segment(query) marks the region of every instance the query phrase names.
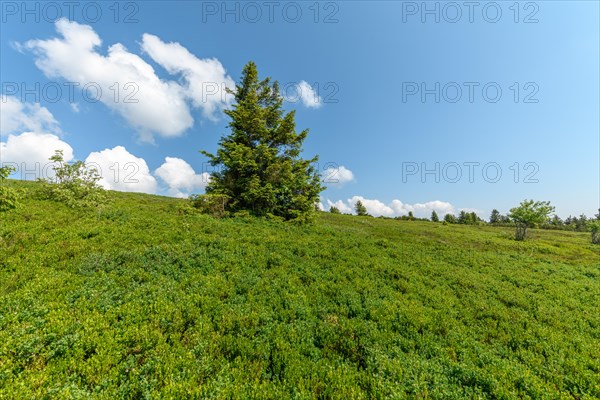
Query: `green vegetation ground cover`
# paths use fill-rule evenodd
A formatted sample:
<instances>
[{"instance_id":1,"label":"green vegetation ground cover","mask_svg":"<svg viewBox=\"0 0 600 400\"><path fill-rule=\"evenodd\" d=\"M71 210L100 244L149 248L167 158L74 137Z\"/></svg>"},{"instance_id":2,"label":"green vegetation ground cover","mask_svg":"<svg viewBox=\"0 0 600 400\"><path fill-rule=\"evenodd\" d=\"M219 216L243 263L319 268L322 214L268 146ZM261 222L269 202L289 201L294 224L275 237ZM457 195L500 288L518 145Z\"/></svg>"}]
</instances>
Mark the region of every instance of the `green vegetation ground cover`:
<instances>
[{"instance_id":1,"label":"green vegetation ground cover","mask_svg":"<svg viewBox=\"0 0 600 400\"><path fill-rule=\"evenodd\" d=\"M20 208L0 215L0 398L100 398L329 399L389 398L600 399L600 247L591 243L587 233L532 230L529 242L516 242L512 227L446 225L419 221L402 221L320 213L313 225L300 225L250 217L217 219L200 214L181 214L182 200L139 194L108 192L109 203L100 210L72 210L61 204L34 198L36 183L8 181L24 193Z\"/></svg>"}]
</instances>

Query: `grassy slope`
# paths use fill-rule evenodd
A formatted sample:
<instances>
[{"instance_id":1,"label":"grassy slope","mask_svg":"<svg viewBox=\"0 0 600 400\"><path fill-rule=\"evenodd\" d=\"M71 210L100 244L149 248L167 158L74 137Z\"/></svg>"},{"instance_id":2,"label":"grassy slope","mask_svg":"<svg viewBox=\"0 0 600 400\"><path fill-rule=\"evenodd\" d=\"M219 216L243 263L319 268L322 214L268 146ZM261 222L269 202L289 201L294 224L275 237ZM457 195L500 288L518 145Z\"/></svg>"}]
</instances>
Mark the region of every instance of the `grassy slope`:
<instances>
[{"instance_id":1,"label":"grassy slope","mask_svg":"<svg viewBox=\"0 0 600 400\"><path fill-rule=\"evenodd\" d=\"M112 204L101 212L75 213L59 204L28 198L20 209L0 216L0 398L135 398L361 398L600 398L600 249L590 244L588 235L568 232L534 231L532 241L515 243L509 229L459 226L321 214L314 226L303 227L257 219L213 219L203 215L178 216L179 200L139 194L111 193ZM10 182L30 191L36 184Z\"/></svg>"}]
</instances>

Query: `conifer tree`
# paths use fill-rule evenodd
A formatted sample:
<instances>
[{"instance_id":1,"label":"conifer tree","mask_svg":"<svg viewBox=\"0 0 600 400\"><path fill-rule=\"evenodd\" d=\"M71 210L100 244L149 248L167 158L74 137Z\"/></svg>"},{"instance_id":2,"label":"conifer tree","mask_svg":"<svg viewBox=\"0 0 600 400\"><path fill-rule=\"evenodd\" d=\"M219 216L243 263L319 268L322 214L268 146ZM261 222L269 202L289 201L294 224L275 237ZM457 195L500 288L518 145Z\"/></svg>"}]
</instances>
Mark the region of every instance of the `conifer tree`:
<instances>
[{"instance_id":1,"label":"conifer tree","mask_svg":"<svg viewBox=\"0 0 600 400\"><path fill-rule=\"evenodd\" d=\"M490 218L489 220L490 224L495 224L500 222L502 217L500 213L497 209L493 209L491 213Z\"/></svg>"},{"instance_id":2,"label":"conifer tree","mask_svg":"<svg viewBox=\"0 0 600 400\"><path fill-rule=\"evenodd\" d=\"M312 164L319 158L305 159L300 158L303 143L308 134L308 129L296 133L295 111L283 112L283 100L277 82L271 83L270 77L260 81L255 62L250 62L244 67L241 79L234 90L227 90L236 98L232 108L224 111L232 119L228 125L231 130L229 135L222 137L216 155L202 151L209 159L212 166L219 167L211 175L211 179L205 191L209 194L223 194L230 198L227 207L229 211L246 210L255 215L262 216L270 214L289 219L304 218L314 212L316 203L323 188L318 173Z\"/></svg>"},{"instance_id":3,"label":"conifer tree","mask_svg":"<svg viewBox=\"0 0 600 400\"><path fill-rule=\"evenodd\" d=\"M363 204L361 200L358 200L355 205L355 211L358 216L365 216L369 215L366 208Z\"/></svg>"}]
</instances>

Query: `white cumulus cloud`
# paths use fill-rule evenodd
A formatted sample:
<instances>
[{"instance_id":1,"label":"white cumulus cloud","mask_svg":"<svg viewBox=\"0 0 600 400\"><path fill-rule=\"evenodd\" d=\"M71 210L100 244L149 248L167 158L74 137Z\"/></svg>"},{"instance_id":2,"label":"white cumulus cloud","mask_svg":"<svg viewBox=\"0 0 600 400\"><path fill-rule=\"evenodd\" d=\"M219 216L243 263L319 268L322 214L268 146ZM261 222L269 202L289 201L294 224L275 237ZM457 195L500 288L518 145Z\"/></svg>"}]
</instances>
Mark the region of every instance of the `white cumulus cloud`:
<instances>
[{"instance_id":1,"label":"white cumulus cloud","mask_svg":"<svg viewBox=\"0 0 600 400\"><path fill-rule=\"evenodd\" d=\"M166 157L164 163L156 170L154 174L163 181L168 188L167 193L170 196L184 198L197 191L205 188L209 181L210 177L208 173L197 174L192 167L183 159L172 157Z\"/></svg>"},{"instance_id":2,"label":"white cumulus cloud","mask_svg":"<svg viewBox=\"0 0 600 400\"><path fill-rule=\"evenodd\" d=\"M322 98L318 94L312 87L312 86L305 81L300 81L298 85L299 95L302 102L306 107L313 108L318 108L322 106Z\"/></svg>"},{"instance_id":3,"label":"white cumulus cloud","mask_svg":"<svg viewBox=\"0 0 600 400\"><path fill-rule=\"evenodd\" d=\"M48 78L60 78L80 84L80 88L87 88L88 98L97 99L122 116L139 134L142 140L153 141L154 135L165 137L178 137L195 123L186 100L191 99L195 107L202 109L204 115L211 118L225 104L218 95L204 96L212 90L206 82L233 85L233 81L225 73L223 66L215 59L200 60L176 43L165 44L156 36L144 34L142 49L170 73L181 73L187 84L181 86L177 81L160 79L151 65L137 55L130 52L120 42L109 46L106 55L100 53L101 38L90 26L62 19L56 21L56 29L60 37L46 40L30 40L17 47L34 52L36 65ZM117 96L115 82L120 88Z\"/></svg>"},{"instance_id":4,"label":"white cumulus cloud","mask_svg":"<svg viewBox=\"0 0 600 400\"><path fill-rule=\"evenodd\" d=\"M380 216L393 217L405 215L412 211L416 217L425 218L429 218L433 209L442 217L448 213L454 213L455 209L450 203L441 201L432 201L424 203L406 204L396 199L388 204L376 199L368 199L361 196L354 196L346 201L340 200L334 202L328 199L326 201L328 206L327 209L333 206L337 207L342 213L354 213L355 204L360 200L366 208L369 214L375 216Z\"/></svg>"},{"instance_id":5,"label":"white cumulus cloud","mask_svg":"<svg viewBox=\"0 0 600 400\"><path fill-rule=\"evenodd\" d=\"M0 135L6 135L16 133L21 133L25 131L42 133L41 132L60 134L61 132L58 122L47 108L43 107L38 103L23 103L17 97L9 95L0 95Z\"/></svg>"},{"instance_id":6,"label":"white cumulus cloud","mask_svg":"<svg viewBox=\"0 0 600 400\"><path fill-rule=\"evenodd\" d=\"M406 215L412 211L415 216L423 218L424 217L429 218L431 214L434 210L442 217L446 214L455 212L455 208L450 203L436 200L437 201L430 201L425 203L405 204L398 200L393 200L390 205L396 215Z\"/></svg>"},{"instance_id":7,"label":"white cumulus cloud","mask_svg":"<svg viewBox=\"0 0 600 400\"><path fill-rule=\"evenodd\" d=\"M328 207L322 207L327 211L329 211L332 206L333 206L339 209L341 213L353 213L354 209L353 207L342 200L337 200L339 201L334 202L328 199L326 200L327 206Z\"/></svg>"},{"instance_id":8,"label":"white cumulus cloud","mask_svg":"<svg viewBox=\"0 0 600 400\"><path fill-rule=\"evenodd\" d=\"M124 146L117 146L111 149L106 149L99 152L93 152L86 158L85 162L88 166L96 168L103 178L98 183L106 189L128 192L139 192L153 194L157 192L157 183L155 178L151 173L146 161L142 158L137 157L128 152Z\"/></svg>"},{"instance_id":9,"label":"white cumulus cloud","mask_svg":"<svg viewBox=\"0 0 600 400\"><path fill-rule=\"evenodd\" d=\"M19 135L8 134L6 142L0 142L0 164L14 166L17 170L13 177L20 179L34 180L38 178L49 178L53 176L52 163L48 160L55 152L55 150L63 150L63 159L68 162L73 160L73 149L69 144L61 140L58 136L48 133L26 132Z\"/></svg>"},{"instance_id":10,"label":"white cumulus cloud","mask_svg":"<svg viewBox=\"0 0 600 400\"><path fill-rule=\"evenodd\" d=\"M353 172L344 166L332 166L325 169L321 175L323 183L328 186L340 187L349 182L354 181L354 176Z\"/></svg>"},{"instance_id":11,"label":"white cumulus cloud","mask_svg":"<svg viewBox=\"0 0 600 400\"><path fill-rule=\"evenodd\" d=\"M300 103L309 108L319 108L323 105L322 99L309 83L303 80L298 83L290 84L285 85L282 90L282 95L287 102L294 103Z\"/></svg>"},{"instance_id":12,"label":"white cumulus cloud","mask_svg":"<svg viewBox=\"0 0 600 400\"><path fill-rule=\"evenodd\" d=\"M194 107L201 109L205 118L215 119L215 113L221 110L231 102L232 96L226 93L225 88L235 89L235 83L227 73L222 64L216 58L202 59L198 58L177 42L171 43L166 43L156 36L144 33L142 41L142 49L157 63L171 74L181 74L185 82L184 90L187 97L192 100Z\"/></svg>"},{"instance_id":13,"label":"white cumulus cloud","mask_svg":"<svg viewBox=\"0 0 600 400\"><path fill-rule=\"evenodd\" d=\"M226 93L225 88L235 89L235 83L217 58L198 58L178 42L166 43L157 36L148 33L142 34L141 51L172 75L180 75L180 79L161 79L152 66L137 54L133 53L120 43L108 45L106 52L102 51L102 40L92 27L62 18L55 22L57 37L44 40L36 39L16 44L17 49L34 53L36 66L49 78L59 78L78 85L75 90L81 90L89 102L100 101L120 116L137 131L141 140L153 142L156 135L163 137L179 137L194 124L190 106L200 110L204 118L215 120L223 109L232 104L232 96ZM296 93L292 101L299 102L310 108L320 108L323 102L317 91L306 81L300 81L295 87ZM73 112L78 112L79 105L72 103ZM8 122L6 126L12 126L15 122Z\"/></svg>"}]
</instances>

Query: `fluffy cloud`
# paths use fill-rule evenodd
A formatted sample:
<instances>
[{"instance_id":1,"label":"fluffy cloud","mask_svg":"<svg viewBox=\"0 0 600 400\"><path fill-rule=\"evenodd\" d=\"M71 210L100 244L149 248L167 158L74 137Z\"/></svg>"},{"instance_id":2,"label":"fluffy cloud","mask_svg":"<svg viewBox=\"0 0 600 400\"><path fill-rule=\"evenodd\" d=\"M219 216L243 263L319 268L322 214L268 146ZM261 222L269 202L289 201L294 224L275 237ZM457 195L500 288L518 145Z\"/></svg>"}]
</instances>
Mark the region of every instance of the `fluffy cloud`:
<instances>
[{"instance_id":1,"label":"fluffy cloud","mask_svg":"<svg viewBox=\"0 0 600 400\"><path fill-rule=\"evenodd\" d=\"M334 206L339 209L341 213L353 213L354 209L353 205L347 203L341 200L334 202L330 201L332 200L326 199L327 207L320 207L321 209L325 209L327 212L333 206Z\"/></svg>"},{"instance_id":2,"label":"fluffy cloud","mask_svg":"<svg viewBox=\"0 0 600 400\"><path fill-rule=\"evenodd\" d=\"M310 84L303 80L296 84L292 84L284 86L282 94L285 100L291 103L295 103L300 102L305 106L309 108L318 108L322 106L322 98L318 94L311 86Z\"/></svg>"},{"instance_id":3,"label":"fluffy cloud","mask_svg":"<svg viewBox=\"0 0 600 400\"><path fill-rule=\"evenodd\" d=\"M429 217L433 209L442 217L448 213L454 213L455 209L450 203L439 201L432 201L424 203L406 204L397 199L393 200L390 204L386 204L376 199L367 199L361 196L355 196L345 201L340 200L333 202L328 199L326 201L328 206L327 209L333 206L337 207L343 213L354 213L354 206L360 200L367 209L370 215L379 216L393 217L405 215L412 211L416 217Z\"/></svg>"},{"instance_id":4,"label":"fluffy cloud","mask_svg":"<svg viewBox=\"0 0 600 400\"><path fill-rule=\"evenodd\" d=\"M201 109L204 115L211 118L226 103L217 95L203 98L203 93L210 91L209 83L233 85L233 81L225 73L223 67L217 59L199 60L178 43L165 44L158 37L147 34L143 36L142 49L170 73L181 73L186 81L185 87L174 81L160 79L150 64L137 55L130 52L119 42L108 47L107 55L99 54L98 49L102 43L100 36L89 26L61 19L56 22L56 29L60 37L47 40L31 40L18 47L34 52L36 58L35 62L48 78L62 78L71 82L78 82L83 88L90 84L89 97L99 100L119 114L138 131L143 140L152 141L155 134L165 137L181 136L194 122L186 99L192 99L195 106ZM115 82L119 85L119 96L115 95ZM97 93L95 87L99 87L102 94Z\"/></svg>"},{"instance_id":5,"label":"fluffy cloud","mask_svg":"<svg viewBox=\"0 0 600 400\"><path fill-rule=\"evenodd\" d=\"M99 182L105 189L129 192L140 192L152 194L156 193L157 189L157 183L155 178L151 174L146 161L131 154L123 146L117 146L112 149L108 149L98 152L92 152L85 161L88 165L96 168L102 177Z\"/></svg>"},{"instance_id":6,"label":"fluffy cloud","mask_svg":"<svg viewBox=\"0 0 600 400\"><path fill-rule=\"evenodd\" d=\"M322 106L322 99L314 89L305 81L301 81L298 85L298 89L300 98L302 102L306 107L313 108L318 108Z\"/></svg>"},{"instance_id":7,"label":"fluffy cloud","mask_svg":"<svg viewBox=\"0 0 600 400\"><path fill-rule=\"evenodd\" d=\"M434 210L442 217L446 214L455 212L454 206L447 202L437 201L432 201L424 203L406 204L403 203L399 200L392 200L391 206L396 215L405 215L412 211L416 217L430 217L431 212Z\"/></svg>"},{"instance_id":8,"label":"fluffy cloud","mask_svg":"<svg viewBox=\"0 0 600 400\"><path fill-rule=\"evenodd\" d=\"M1 95L0 100L0 134L6 137L6 142L0 142L0 165L10 164L15 167L17 171L12 175L16 178L31 180L39 178L51 178L53 174L52 164L49 160L56 150L62 150L65 161L72 161L74 157L72 147L57 136L61 131L58 123L49 110L37 103L24 103L14 96Z\"/></svg>"},{"instance_id":9,"label":"fluffy cloud","mask_svg":"<svg viewBox=\"0 0 600 400\"><path fill-rule=\"evenodd\" d=\"M352 171L348 169L344 166L339 166L337 167L329 167L323 171L321 176L324 184L330 187L340 187L349 182L354 181L354 175Z\"/></svg>"},{"instance_id":10,"label":"fluffy cloud","mask_svg":"<svg viewBox=\"0 0 600 400\"><path fill-rule=\"evenodd\" d=\"M17 168L17 170L14 176L21 179L33 180L39 178L48 178L53 175L51 165L49 158L54 154L55 150L63 150L64 161L73 161L73 149L69 144L63 141L58 136L48 133L26 132L19 135L9 134L6 142L0 142L0 164L11 164Z\"/></svg>"},{"instance_id":11,"label":"fluffy cloud","mask_svg":"<svg viewBox=\"0 0 600 400\"><path fill-rule=\"evenodd\" d=\"M22 44L16 44L17 49L31 51L35 56L35 65L49 78L61 78L78 84L89 101L100 101L125 119L138 133L142 140L152 142L155 135L166 137L178 137L193 125L194 121L188 103L200 110L205 118L215 120L222 109L231 104L232 96L225 92L225 88L235 88L235 84L219 60L213 58L199 59L178 42L165 43L159 37L147 33L142 36L141 50L170 74L181 76L181 81L160 79L151 65L138 55L131 52L120 43L109 45L106 54L100 53L101 39L91 26L77 23L63 18L54 23L58 37L46 40L30 40ZM305 80L296 85L297 92L293 101L301 101L307 108L319 108L322 104L322 98ZM78 112L78 104L72 103L74 112ZM6 125L14 125L13 121Z\"/></svg>"},{"instance_id":12,"label":"fluffy cloud","mask_svg":"<svg viewBox=\"0 0 600 400\"><path fill-rule=\"evenodd\" d=\"M226 93L225 88L235 89L235 83L227 74L222 64L216 58L206 59L199 59L178 43L166 43L156 36L144 33L142 41L142 49L157 63L171 74L181 74L185 82L184 90L187 97L192 100L194 106L200 109L206 118L215 119L215 113L221 110L231 102L232 96Z\"/></svg>"},{"instance_id":13,"label":"fluffy cloud","mask_svg":"<svg viewBox=\"0 0 600 400\"><path fill-rule=\"evenodd\" d=\"M170 157L166 157L164 163L155 171L155 175L163 181L168 188L167 194L174 197L187 197L191 194L200 189L204 189L209 181L210 176L208 173L196 174L193 168L185 161L179 158Z\"/></svg>"},{"instance_id":14,"label":"fluffy cloud","mask_svg":"<svg viewBox=\"0 0 600 400\"><path fill-rule=\"evenodd\" d=\"M8 134L5 142L0 142L0 165L9 164L16 167L17 171L13 176L20 179L52 178L52 164L49 160L56 150L62 150L66 163L74 160L73 148L53 133L41 132L45 130L60 131L57 121L47 109L37 104L24 104L11 96L4 96L2 104L2 134ZM119 146L90 154L85 161L89 166L96 168L102 177L99 182L105 189L156 194L158 187L157 180L151 173L146 161L129 153L124 147ZM192 192L205 188L210 176L205 173L198 175L188 163L178 158L167 157L164 164L155 171L156 176L162 180L167 188L167 195L186 198ZM23 129L35 129L37 132L25 132L17 135L12 133Z\"/></svg>"},{"instance_id":15,"label":"fluffy cloud","mask_svg":"<svg viewBox=\"0 0 600 400\"><path fill-rule=\"evenodd\" d=\"M62 133L58 123L48 109L37 104L23 103L17 98L13 96L4 95L0 95L0 135L6 135L16 133L21 133L25 131L37 132L39 133L44 132L58 134Z\"/></svg>"}]
</instances>

